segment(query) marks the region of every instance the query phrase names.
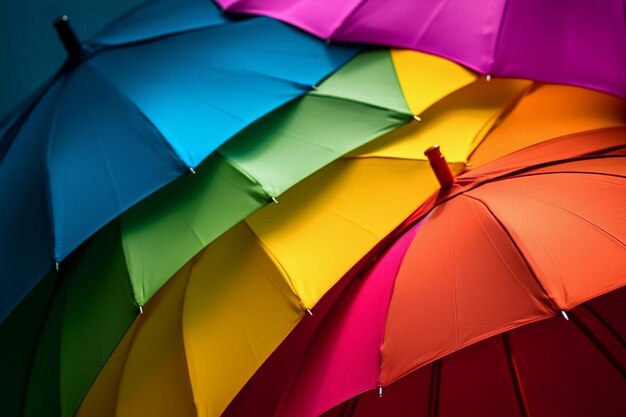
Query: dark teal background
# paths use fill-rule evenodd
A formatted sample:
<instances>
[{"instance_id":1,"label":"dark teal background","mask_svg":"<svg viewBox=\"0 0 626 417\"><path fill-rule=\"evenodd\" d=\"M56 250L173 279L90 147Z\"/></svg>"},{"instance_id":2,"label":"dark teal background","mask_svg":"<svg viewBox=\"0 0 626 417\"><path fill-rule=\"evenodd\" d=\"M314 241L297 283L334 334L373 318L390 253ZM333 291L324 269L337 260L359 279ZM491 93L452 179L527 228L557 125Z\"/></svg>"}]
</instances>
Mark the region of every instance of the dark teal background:
<instances>
[{"instance_id":1,"label":"dark teal background","mask_svg":"<svg viewBox=\"0 0 626 417\"><path fill-rule=\"evenodd\" d=\"M71 24L81 39L87 39L108 23L131 8L144 2L144 0L0 0L0 118L4 117L15 105L29 96L40 85L59 68L65 58L65 51L59 41L51 23L58 16L66 14L70 17Z\"/></svg>"}]
</instances>

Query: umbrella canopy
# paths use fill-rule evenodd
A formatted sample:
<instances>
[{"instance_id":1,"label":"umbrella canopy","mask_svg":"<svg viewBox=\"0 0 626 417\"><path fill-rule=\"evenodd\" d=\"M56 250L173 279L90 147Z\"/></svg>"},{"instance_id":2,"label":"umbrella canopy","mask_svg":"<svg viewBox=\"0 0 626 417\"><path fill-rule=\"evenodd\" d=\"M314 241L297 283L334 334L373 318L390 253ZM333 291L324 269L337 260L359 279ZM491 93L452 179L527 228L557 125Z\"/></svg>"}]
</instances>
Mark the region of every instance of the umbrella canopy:
<instances>
[{"instance_id":1,"label":"umbrella canopy","mask_svg":"<svg viewBox=\"0 0 626 417\"><path fill-rule=\"evenodd\" d=\"M593 3L566 0L552 1L456 0L452 1L434 0L401 0L390 3L384 0L311 0L294 3L288 0L216 0L227 11L268 15L286 21L325 39L336 41L352 41L373 43L420 50L449 58L484 74L499 76L528 78L537 80L578 85L626 97L626 24L622 15L626 5L623 0L611 0Z\"/></svg>"},{"instance_id":2,"label":"umbrella canopy","mask_svg":"<svg viewBox=\"0 0 626 417\"><path fill-rule=\"evenodd\" d=\"M623 345L626 335L623 319L626 313L626 287L589 301L568 312L570 321L554 317L503 333L472 345L423 367L385 388L382 398L374 391L369 391L325 413L324 417L338 416L347 417L386 416L392 417L417 416L443 416L497 415L516 416L566 416L619 415L626 407L626 401L623 396L626 355Z\"/></svg>"},{"instance_id":3,"label":"umbrella canopy","mask_svg":"<svg viewBox=\"0 0 626 417\"><path fill-rule=\"evenodd\" d=\"M386 133L410 122L417 132L421 127L414 116L421 114L440 99L476 80L476 75L447 60L416 52L392 50L364 51L300 100L285 106L250 127L221 147L197 171L197 175L185 177L130 210L121 217L123 245L137 305L143 306L160 287L168 279L203 248L220 235L258 209L273 201L277 202L283 192L328 163ZM165 240L171 249L164 254L162 247Z\"/></svg>"},{"instance_id":4,"label":"umbrella canopy","mask_svg":"<svg viewBox=\"0 0 626 417\"><path fill-rule=\"evenodd\" d=\"M490 83L480 80L447 97L424 112L421 124L412 123L382 139L388 144L380 147L379 152L405 152L406 158L374 157L372 148L364 158L353 155L343 158L286 192L278 204L267 206L207 246L155 295L123 339L94 384L79 411L79 415L128 415L139 413L167 415L175 409L184 410L191 415L216 415L222 412L230 400L306 312L350 267L437 187L425 161L416 161L410 142L424 140L428 142L446 131L451 147L454 140L467 153L476 139L484 134L483 127L494 123L498 114L527 87L528 83L513 80ZM331 256L344 246L345 257ZM408 187L416 191L411 196L401 192ZM154 367L153 363L170 363L168 367ZM313 259L310 255L316 249L320 257ZM441 129L425 127L441 123ZM187 408L190 403L196 404L196 411ZM467 109L473 106L474 112L470 118ZM139 379L143 389L136 390ZM464 128L455 128L461 120Z\"/></svg>"},{"instance_id":5,"label":"umbrella canopy","mask_svg":"<svg viewBox=\"0 0 626 417\"><path fill-rule=\"evenodd\" d=\"M297 282L300 294L312 287L317 297L346 271L438 186L426 163L410 159L424 156L412 151L406 158L357 157L358 153L341 159L285 194L278 204L271 204L230 234L227 243L210 245L207 266L200 269L196 261L186 299L201 297L193 309L217 315L203 327L184 331L210 334L205 345L198 344L198 353L215 359L206 363L214 380L209 391L219 395L204 400L211 403L230 388L222 376L231 374L236 384L224 400L222 408L265 358L303 315L301 300L293 297L292 281ZM0 328L2 343L0 366L3 375L0 401L4 415L19 415L22 406L28 415L55 414L72 415L102 366L138 312L124 255L118 222L113 223L67 261L58 278L50 275ZM503 152L503 146L491 138L508 129L512 121L528 131L527 140L536 141L557 129L564 134L579 129L623 124L623 101L577 88L545 85L534 87L473 153L486 158ZM488 83L481 80L451 95L422 113L423 123L413 123L386 137L379 150L383 156L404 138L409 146L414 140L422 148L443 137L448 138L447 149L457 140L468 153L485 133L483 127L492 125L503 107L528 84L501 80ZM94 401L95 388L83 406L89 416L99 410L105 415L113 415L113 400ZM259 281L258 265L264 265L271 271L278 267L276 286L270 281ZM146 306L140 321L149 320L150 314L163 302L158 299ZM125 384L123 388L130 397L136 392L134 384ZM146 394L158 398L169 398L146 387ZM324 276L329 277L328 283L306 284ZM104 387L114 386L120 379L115 375ZM94 387L102 387L105 370ZM141 363L139 352L129 364ZM175 279L186 279L187 267ZM248 339L257 349L253 352L247 349ZM259 333L244 333L244 329L257 329ZM275 300L268 310L264 300ZM124 341L132 339L134 327ZM360 224L373 233L364 233ZM164 345L173 342L164 336ZM465 157L455 167L464 166ZM231 355L236 348L241 357ZM51 295L55 301L48 310ZM321 314L315 306L315 319ZM541 105L556 102L559 106Z\"/></svg>"},{"instance_id":6,"label":"umbrella canopy","mask_svg":"<svg viewBox=\"0 0 626 417\"><path fill-rule=\"evenodd\" d=\"M312 87L358 52L357 48L329 46L280 22L268 18L232 19L226 17L212 4L195 0L175 1L152 1L121 18L87 44L81 45L64 19L57 21L60 35L70 54L66 64L50 82L18 112L10 115L0 129L0 188L3 194L12 197L0 200L0 214L6 221L0 229L0 321L54 264L61 261L91 234L132 205L189 170L193 171L203 159L233 135L260 117L281 105L310 91Z\"/></svg>"},{"instance_id":7,"label":"umbrella canopy","mask_svg":"<svg viewBox=\"0 0 626 417\"><path fill-rule=\"evenodd\" d=\"M591 299L618 289L626 284L624 240L626 231L618 209L626 203L623 190L626 173L625 128L613 128L564 137L531 147L462 175L449 192L442 192L410 217L392 236L389 247L384 243L365 260L375 263L369 271L354 282L338 300L327 307L321 318L297 329L233 403L229 415L236 415L266 402L266 415L318 415L351 397L371 389L386 387L412 372L451 353L498 334L556 315L570 319L569 310ZM603 366L612 375L605 381L606 393L624 389L623 371L624 345L617 350L623 367ZM278 387L265 388L269 376L284 383ZM353 269L350 276L356 277L368 263L364 262ZM534 387L545 399L549 392ZM620 398L614 398L610 408L615 407Z\"/></svg>"},{"instance_id":8,"label":"umbrella canopy","mask_svg":"<svg viewBox=\"0 0 626 417\"><path fill-rule=\"evenodd\" d=\"M528 82L504 81L499 83L471 82L477 78L457 65L438 58L407 51L371 51L362 54L323 83L316 91L257 122L239 134L198 168L196 175L186 177L127 212L136 218L135 209L145 216L145 229L166 230L151 247L137 253L143 256L155 247L155 257L168 257L163 252L163 242L183 246L190 231L209 241L241 216L271 201L267 189L277 193L289 184L288 175L303 175L314 167L395 126L413 120L400 134L395 133L396 140L433 140L420 137L443 134L458 142L466 154L482 133L481 128L494 122L497 115L528 86ZM22 408L27 415L57 412L71 416L107 358L138 312L137 296L148 296L151 282L143 287L131 279L132 264L125 253L125 234L148 235L124 216L120 222L114 221L64 263L58 277L52 275L39 286L1 328L3 339L12 341L3 345L1 367L12 382L2 389L3 411L8 415L19 415ZM268 262L269 254L246 227L239 227L207 249L210 266L194 266L194 280L201 280L208 289L197 294L213 293L219 300L221 285L232 285L236 298L245 296L250 280L258 275L249 263L243 271L236 270L245 247L255 248L261 262ZM400 162L395 172L388 163L386 174L378 178L369 173L358 185L356 173L368 173L368 158L350 158L353 173L336 185L338 193L357 184L362 190L377 180L377 187L410 175L410 181L417 188L426 177L425 197L437 186L426 169L414 169L411 162ZM255 223L255 233L292 221L295 213L302 211L297 202L306 206L343 172L343 162L292 197L286 197L264 209L285 218L280 222L267 217ZM294 295L272 294L272 290L286 286L290 278L280 272L284 284L267 288L257 283L254 289L258 298L255 303L232 303L251 309L264 299L278 298L288 305L279 316L280 340L303 313L305 305L293 305ZM238 387L233 391L228 384L216 384L209 402L217 407L228 402L220 396L224 392L231 397L258 365L243 364L243 373L231 369ZM405 217L415 208L414 195L385 209L395 220ZM314 238L317 230L313 215L307 214L300 223L305 227L301 234ZM389 231L397 221L384 220L371 226L380 229L379 238ZM258 182L253 188L241 172L258 173ZM341 210L342 199L334 200L331 193L324 201ZM314 114L327 123L312 129L310 118ZM279 338L266 329L267 347ZM333 276L340 277L350 265L343 262ZM362 123L364 127L344 129L347 121ZM301 155L285 152L300 147L311 150ZM422 114L424 121L418 124L413 117L414 111ZM420 77L408 69L416 64L421 68ZM456 122L464 122L464 129L451 128ZM220 301L214 308L221 311L227 305ZM312 307L318 298L307 300L306 307ZM357 259L365 253L359 248L353 255ZM470 83L453 94L449 94L455 84L458 88ZM432 129L431 124L442 124L448 128ZM175 279L186 280L185 272L180 272ZM321 282L319 292L333 283ZM49 352L57 352L55 359L48 357ZM234 364L224 360L224 369ZM375 206L385 207L382 198ZM262 348L266 357L272 349ZM279 245L289 247L286 238ZM258 310L250 314L265 317ZM446 96L440 104L429 105ZM343 234L356 231L344 228ZM191 227L179 219L188 219ZM250 204L233 204L249 200ZM289 267L289 273L299 275Z\"/></svg>"}]
</instances>

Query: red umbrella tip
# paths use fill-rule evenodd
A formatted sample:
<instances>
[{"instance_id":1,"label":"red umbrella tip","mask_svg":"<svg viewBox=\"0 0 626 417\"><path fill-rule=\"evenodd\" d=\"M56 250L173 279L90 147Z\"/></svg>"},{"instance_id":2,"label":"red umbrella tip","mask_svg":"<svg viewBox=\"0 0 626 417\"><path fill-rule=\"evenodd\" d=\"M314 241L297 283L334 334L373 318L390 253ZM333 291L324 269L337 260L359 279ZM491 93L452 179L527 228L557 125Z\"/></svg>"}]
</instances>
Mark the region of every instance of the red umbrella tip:
<instances>
[{"instance_id":1,"label":"red umbrella tip","mask_svg":"<svg viewBox=\"0 0 626 417\"><path fill-rule=\"evenodd\" d=\"M433 145L424 152L424 155L428 158L431 167L442 189L449 188L454 182L454 177L447 163L445 158L441 152L439 145Z\"/></svg>"}]
</instances>

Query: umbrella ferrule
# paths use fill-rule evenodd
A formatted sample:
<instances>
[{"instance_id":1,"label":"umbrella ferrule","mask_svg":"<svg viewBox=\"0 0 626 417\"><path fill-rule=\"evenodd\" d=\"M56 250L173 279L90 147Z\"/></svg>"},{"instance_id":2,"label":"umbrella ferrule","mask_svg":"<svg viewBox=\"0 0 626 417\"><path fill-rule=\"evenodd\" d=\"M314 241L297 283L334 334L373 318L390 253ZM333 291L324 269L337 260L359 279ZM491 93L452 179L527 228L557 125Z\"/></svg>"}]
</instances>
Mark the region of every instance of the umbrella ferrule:
<instances>
[{"instance_id":1,"label":"umbrella ferrule","mask_svg":"<svg viewBox=\"0 0 626 417\"><path fill-rule=\"evenodd\" d=\"M379 386L378 389L379 398L382 398L383 394L383 387L381 386Z\"/></svg>"},{"instance_id":2,"label":"umbrella ferrule","mask_svg":"<svg viewBox=\"0 0 626 417\"><path fill-rule=\"evenodd\" d=\"M561 315L566 319L564 320L568 320L569 322L569 318L567 314L564 310L561 310L560 314L561 312Z\"/></svg>"},{"instance_id":3,"label":"umbrella ferrule","mask_svg":"<svg viewBox=\"0 0 626 417\"><path fill-rule=\"evenodd\" d=\"M442 189L450 188L454 182L454 177L447 163L445 158L441 152L439 145L433 145L425 151L424 155L428 158L431 167Z\"/></svg>"},{"instance_id":4,"label":"umbrella ferrule","mask_svg":"<svg viewBox=\"0 0 626 417\"><path fill-rule=\"evenodd\" d=\"M56 30L58 35L66 50L70 59L74 60L79 59L84 52L83 46L78 37L71 26L67 15L64 15L54 20L53 25Z\"/></svg>"}]
</instances>

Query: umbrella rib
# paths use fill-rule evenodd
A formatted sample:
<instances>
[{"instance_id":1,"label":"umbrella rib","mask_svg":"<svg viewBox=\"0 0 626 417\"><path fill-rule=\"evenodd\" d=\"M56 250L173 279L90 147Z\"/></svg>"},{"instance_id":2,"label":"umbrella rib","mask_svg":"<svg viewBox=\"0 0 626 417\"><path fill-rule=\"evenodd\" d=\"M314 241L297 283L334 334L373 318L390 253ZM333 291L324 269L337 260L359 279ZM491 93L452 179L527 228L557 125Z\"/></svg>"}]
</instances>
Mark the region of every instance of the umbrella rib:
<instances>
[{"instance_id":1,"label":"umbrella rib","mask_svg":"<svg viewBox=\"0 0 626 417\"><path fill-rule=\"evenodd\" d=\"M17 137L32 113L39 104L45 95L50 91L54 84L62 78L65 73L65 67L63 67L55 74L29 98L30 102L24 105L24 107L20 106L0 120L0 127L8 124L14 114L19 111L21 114L15 118L6 131L4 135L0 136L0 163L9 151L14 141Z\"/></svg>"},{"instance_id":2,"label":"umbrella rib","mask_svg":"<svg viewBox=\"0 0 626 417\"><path fill-rule=\"evenodd\" d=\"M626 378L626 368L622 365L620 361L602 342L593 332L588 326L586 326L571 310L569 317L574 324L585 336L605 359L621 374L622 378Z\"/></svg>"},{"instance_id":3,"label":"umbrella rib","mask_svg":"<svg viewBox=\"0 0 626 417\"><path fill-rule=\"evenodd\" d=\"M356 409L360 396L356 396L351 399L345 403L340 414L340 417L353 417L355 414Z\"/></svg>"},{"instance_id":4,"label":"umbrella rib","mask_svg":"<svg viewBox=\"0 0 626 417\"><path fill-rule=\"evenodd\" d=\"M358 0L358 3L352 8L343 16L339 20L335 26L330 31L328 36L328 40L331 40L347 21L351 17L357 12L361 9L368 0Z\"/></svg>"},{"instance_id":5,"label":"umbrella rib","mask_svg":"<svg viewBox=\"0 0 626 417\"><path fill-rule=\"evenodd\" d=\"M555 312L559 312L561 310L556 303L548 293L539 279L536 273L530 264L530 263L510 232L485 202L476 197L466 194L462 195L473 200L484 206L485 209L492 217L506 235L525 265L531 276L546 297L550 302L552 307Z\"/></svg>"},{"instance_id":6,"label":"umbrella rib","mask_svg":"<svg viewBox=\"0 0 626 417\"><path fill-rule=\"evenodd\" d=\"M180 165L183 171L187 171L188 166L182 157L165 137L161 131L139 107L136 103L129 98L113 81L99 70L99 69L92 65L85 64L85 68L88 66L99 79L110 87L114 91L127 103L134 108L137 112L152 129L154 129L155 133L160 137L166 148L170 150L172 158L176 160ZM151 142L145 142L149 144Z\"/></svg>"},{"instance_id":7,"label":"umbrella rib","mask_svg":"<svg viewBox=\"0 0 626 417\"><path fill-rule=\"evenodd\" d=\"M132 329L133 333L130 337L130 339L127 350L126 350L121 368L122 369L117 380L117 387L115 390L115 397L113 401L115 405L115 410L117 407L120 395L121 381L124 375L124 371L129 360L130 354L138 334L140 325L142 320L146 319L140 315L136 315L134 322L128 330L126 334ZM121 344L121 339L116 348Z\"/></svg>"},{"instance_id":8,"label":"umbrella rib","mask_svg":"<svg viewBox=\"0 0 626 417\"><path fill-rule=\"evenodd\" d=\"M602 323L607 330L626 348L626 342L620 334L606 321L604 317L602 317L588 302L583 304L583 305L598 321Z\"/></svg>"},{"instance_id":9,"label":"umbrella rib","mask_svg":"<svg viewBox=\"0 0 626 417\"><path fill-rule=\"evenodd\" d=\"M321 90L313 90L307 94L312 97L317 97L321 99L327 99L348 102L364 106L372 109L385 111L390 112L394 114L405 116L406 114L407 120L403 123L408 123L414 119L414 115L409 111L405 111L403 112L398 109L395 109L377 104L361 100L355 98L325 93L322 85Z\"/></svg>"},{"instance_id":10,"label":"umbrella rib","mask_svg":"<svg viewBox=\"0 0 626 417\"><path fill-rule=\"evenodd\" d=\"M119 49L147 44L178 36L199 32L206 30L210 30L217 27L220 27L226 24L230 25L238 23L234 21L230 20L218 24L180 30L137 40L114 44L110 44L94 42L89 42L88 44L94 51L90 54L90 58L95 55L104 51ZM245 19L249 21L253 19Z\"/></svg>"},{"instance_id":11,"label":"umbrella rib","mask_svg":"<svg viewBox=\"0 0 626 417\"><path fill-rule=\"evenodd\" d=\"M180 308L180 342L182 346L182 350L185 370L187 386L195 410L197 415L197 405L191 373L189 360L185 343L184 307L190 282L192 278L191 276L193 267L198 261L197 256L189 262L186 273L186 281L184 285L184 289L182 295L182 300Z\"/></svg>"},{"instance_id":12,"label":"umbrella rib","mask_svg":"<svg viewBox=\"0 0 626 417\"><path fill-rule=\"evenodd\" d=\"M522 417L527 417L530 415L527 401L523 388L516 359L513 352L509 335L506 332L501 334L502 342L506 355L508 366L513 383L520 412Z\"/></svg>"},{"instance_id":13,"label":"umbrella rib","mask_svg":"<svg viewBox=\"0 0 626 417\"><path fill-rule=\"evenodd\" d=\"M591 174L610 176L611 177L623 178L626 176L613 173L569 170L542 172L535 171L545 168L581 161L605 159L620 158L625 158L626 155L616 154L610 154L610 152L614 152L626 149L626 145L610 146L602 150L603 154L588 154L559 159L547 162L540 162L506 171L505 172L487 180L479 180L470 189L476 188L488 182L493 182L505 180L515 177L520 177L564 173ZM468 171L467 179L480 179L480 177L476 176L476 172L486 167L490 167L488 163L472 171Z\"/></svg>"},{"instance_id":14,"label":"umbrella rib","mask_svg":"<svg viewBox=\"0 0 626 417\"><path fill-rule=\"evenodd\" d=\"M62 272L58 272L53 271L52 273L58 275L54 277L53 287L46 307L45 308L44 317L49 317L54 306L54 302L61 290L63 280L61 276ZM36 347L30 356L30 359L28 363L28 375L26 379L25 387L29 387L31 382L33 371L33 367L38 350ZM48 320L44 318L37 327L36 345L39 346ZM25 389L20 403L20 411L19 415L24 415L25 413L28 398L28 389ZM66 271L70 269L63 269Z\"/></svg>"},{"instance_id":15,"label":"umbrella rib","mask_svg":"<svg viewBox=\"0 0 626 417\"><path fill-rule=\"evenodd\" d=\"M57 242L62 240L57 233L55 221L54 205L53 205L51 176L49 171L50 163L50 158L52 151L52 147L54 140L58 117L60 109L60 104L58 100L55 103L48 133L48 141L45 156L46 173L45 177L46 187L46 199L48 219L51 225L53 258L57 263L63 259L57 258ZM68 77L64 77L59 82L59 90L57 94L61 95L68 81Z\"/></svg>"},{"instance_id":16,"label":"umbrella rib","mask_svg":"<svg viewBox=\"0 0 626 417\"><path fill-rule=\"evenodd\" d=\"M583 223L588 225L600 233L623 247L626 246L619 238L603 228L570 210L562 206L552 202L545 200L541 200L525 194L521 193L513 193L542 203L550 206L555 207L567 214L579 220Z\"/></svg>"},{"instance_id":17,"label":"umbrella rib","mask_svg":"<svg viewBox=\"0 0 626 417\"><path fill-rule=\"evenodd\" d=\"M431 12L428 18L414 38L412 39L412 43L416 50L420 50L424 51L428 53L434 53L430 51L432 48L421 47L417 49L424 36L432 29L434 22L438 20L444 10L450 2L450 0L445 0L438 3L434 11ZM454 60L450 58L446 58L446 59Z\"/></svg>"},{"instance_id":18,"label":"umbrella rib","mask_svg":"<svg viewBox=\"0 0 626 417\"><path fill-rule=\"evenodd\" d=\"M290 289L295 296L299 301L302 309L304 305L301 298L299 293L297 291L289 273L279 260L278 258L262 240L257 234L251 225L245 220L243 220L243 224L253 236L257 243L263 250L271 261L280 272L283 278L287 283ZM276 285L271 281L272 285Z\"/></svg>"},{"instance_id":19,"label":"umbrella rib","mask_svg":"<svg viewBox=\"0 0 626 417\"><path fill-rule=\"evenodd\" d=\"M428 414L429 417L437 417L439 414L440 386L441 386L441 375L442 361L441 359L432 363L431 368L431 382L430 386L431 388L429 397Z\"/></svg>"},{"instance_id":20,"label":"umbrella rib","mask_svg":"<svg viewBox=\"0 0 626 417\"><path fill-rule=\"evenodd\" d=\"M529 177L547 175L570 174L590 175L594 175L603 176L622 179L622 178L626 178L626 176L615 173L603 172L585 171L567 170L562 171L538 172L523 173L518 175L516 173L515 178ZM606 156L606 158L623 158L623 156ZM505 177L494 180L494 182L497 181L511 179Z\"/></svg>"},{"instance_id":21,"label":"umbrella rib","mask_svg":"<svg viewBox=\"0 0 626 417\"><path fill-rule=\"evenodd\" d=\"M272 197L276 197L278 196L273 196L267 191L262 183L234 159L225 155L227 154L219 149L214 152L215 154L223 159L227 163L231 166L244 177L253 184L257 185L261 189L265 192L267 198L269 199Z\"/></svg>"},{"instance_id":22,"label":"umbrella rib","mask_svg":"<svg viewBox=\"0 0 626 417\"><path fill-rule=\"evenodd\" d=\"M486 71L490 72L493 71L495 65L494 64L496 59L497 53L501 43L501 35L503 31L503 27L507 18L507 14L509 6L509 0L505 0L501 15L498 23L498 27L494 44L494 46L489 64L489 69Z\"/></svg>"}]
</instances>

